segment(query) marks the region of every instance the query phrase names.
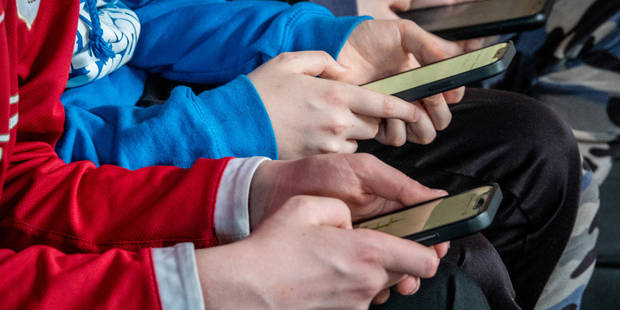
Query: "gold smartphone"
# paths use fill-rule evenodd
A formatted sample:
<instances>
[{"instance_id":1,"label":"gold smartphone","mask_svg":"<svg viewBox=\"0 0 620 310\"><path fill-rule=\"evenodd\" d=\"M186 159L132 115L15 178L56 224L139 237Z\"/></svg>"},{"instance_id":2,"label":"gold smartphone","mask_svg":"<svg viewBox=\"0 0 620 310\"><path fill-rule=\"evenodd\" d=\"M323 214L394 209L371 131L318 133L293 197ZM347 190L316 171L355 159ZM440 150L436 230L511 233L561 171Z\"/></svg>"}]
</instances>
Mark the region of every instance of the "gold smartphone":
<instances>
[{"instance_id":1,"label":"gold smartphone","mask_svg":"<svg viewBox=\"0 0 620 310\"><path fill-rule=\"evenodd\" d=\"M493 183L465 191L455 195L451 195L411 206L389 213L355 223L353 228L362 228L380 231L396 236L409 239L426 245L430 245L465 236L479 231L489 226L493 220L502 198L498 185Z\"/></svg>"},{"instance_id":2,"label":"gold smartphone","mask_svg":"<svg viewBox=\"0 0 620 310\"><path fill-rule=\"evenodd\" d=\"M497 44L437 62L362 85L362 87L387 95L392 95L410 102L481 80L500 74L506 70L516 53L513 43L509 41Z\"/></svg>"}]
</instances>

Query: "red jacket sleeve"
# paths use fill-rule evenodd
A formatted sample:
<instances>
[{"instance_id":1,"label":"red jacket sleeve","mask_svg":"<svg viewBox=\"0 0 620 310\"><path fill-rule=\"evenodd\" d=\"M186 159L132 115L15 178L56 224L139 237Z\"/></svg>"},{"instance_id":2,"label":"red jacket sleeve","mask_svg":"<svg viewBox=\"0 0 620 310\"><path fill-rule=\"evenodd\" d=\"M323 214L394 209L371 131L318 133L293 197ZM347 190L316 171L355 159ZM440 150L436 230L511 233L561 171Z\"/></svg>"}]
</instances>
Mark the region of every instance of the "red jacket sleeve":
<instances>
[{"instance_id":1,"label":"red jacket sleeve","mask_svg":"<svg viewBox=\"0 0 620 310\"><path fill-rule=\"evenodd\" d=\"M102 254L80 254L66 255L57 250L42 246L34 246L17 253L4 249L0 249L0 298L3 309L156 309L161 309L158 290L152 263L151 249L145 249L138 252L129 252L117 249L108 251Z\"/></svg>"},{"instance_id":2,"label":"red jacket sleeve","mask_svg":"<svg viewBox=\"0 0 620 310\"><path fill-rule=\"evenodd\" d=\"M171 167L154 167L131 171L115 166L103 166L97 169L91 162L79 162L66 164L56 157L50 146L44 143L29 142L16 144L8 171L2 201L4 215L0 223L1 246L18 250L36 244L44 244L71 252L97 252L110 248L138 249L145 247L160 247L187 241L193 242L198 248L216 245L213 220L215 201L219 181L228 160L198 160L190 170Z\"/></svg>"},{"instance_id":3,"label":"red jacket sleeve","mask_svg":"<svg viewBox=\"0 0 620 310\"><path fill-rule=\"evenodd\" d=\"M19 250L38 244L51 246L68 253L81 252L98 252L111 248L135 249L164 246L185 241L193 242L199 247L215 245L213 217L218 186L228 160L198 160L191 169L186 170L173 167L155 167L132 171L112 166L95 167L91 162L63 163L52 148L63 131L64 111L59 99L67 82L78 19L78 1L28 1L28 6L17 7L15 0L0 0L3 20L0 29L0 82L4 86L17 84L16 88L0 87L0 130L8 142L1 143L3 153L0 180L4 180L0 205L0 248ZM177 127L184 124L170 124Z\"/></svg>"}]
</instances>

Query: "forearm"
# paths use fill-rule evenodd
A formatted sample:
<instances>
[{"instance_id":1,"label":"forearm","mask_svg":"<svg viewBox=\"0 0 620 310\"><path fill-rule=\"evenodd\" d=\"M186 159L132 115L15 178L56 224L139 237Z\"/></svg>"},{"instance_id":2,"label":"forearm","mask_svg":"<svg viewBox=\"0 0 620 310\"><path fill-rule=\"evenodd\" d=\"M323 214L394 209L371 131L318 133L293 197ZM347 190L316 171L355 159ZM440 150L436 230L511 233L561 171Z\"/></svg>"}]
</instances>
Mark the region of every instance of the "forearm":
<instances>
[{"instance_id":1,"label":"forearm","mask_svg":"<svg viewBox=\"0 0 620 310\"><path fill-rule=\"evenodd\" d=\"M1 203L4 212L0 225L3 237L0 246L17 249L36 244L45 244L67 251L81 251L98 252L115 247L130 249L165 246L188 240L202 247L216 245L213 219L218 187L228 160L198 160L190 170L171 167L153 167L132 171L113 166L103 166L99 168L88 162L78 162L67 165L55 156L54 152L48 144L35 142L24 142L16 144L8 172Z\"/></svg>"},{"instance_id":2,"label":"forearm","mask_svg":"<svg viewBox=\"0 0 620 310\"><path fill-rule=\"evenodd\" d=\"M174 89L167 103L146 108L135 105L133 97L116 88L122 83L142 86L141 81L132 83L132 73L127 69L122 69L109 77L86 86L66 91L62 98L66 114L66 119L63 135L55 147L60 157L68 162L89 160L97 164L114 164L130 169L136 169L157 165L168 165L186 168L191 167L198 158L211 158L265 156L277 159L277 150L275 138L269 117L258 94L249 80L242 76L222 86L196 95L187 86ZM97 98L91 97L92 92L100 94Z\"/></svg>"},{"instance_id":3,"label":"forearm","mask_svg":"<svg viewBox=\"0 0 620 310\"><path fill-rule=\"evenodd\" d=\"M0 297L4 309L71 309L118 308L121 304L123 309L161 309L156 277L153 271L151 249L145 249L138 252L128 252L120 250L111 250L101 254L76 254L68 255L52 248L41 246L32 246L17 253L6 249L0 249Z\"/></svg>"}]
</instances>

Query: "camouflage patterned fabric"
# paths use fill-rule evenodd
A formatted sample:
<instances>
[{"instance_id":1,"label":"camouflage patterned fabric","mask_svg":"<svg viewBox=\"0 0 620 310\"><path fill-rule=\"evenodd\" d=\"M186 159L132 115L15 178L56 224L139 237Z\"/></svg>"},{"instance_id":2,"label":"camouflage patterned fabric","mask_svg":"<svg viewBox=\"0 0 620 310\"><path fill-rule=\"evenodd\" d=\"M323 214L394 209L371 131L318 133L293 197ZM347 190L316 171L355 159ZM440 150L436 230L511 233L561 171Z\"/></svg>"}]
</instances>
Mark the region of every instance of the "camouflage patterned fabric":
<instances>
[{"instance_id":1,"label":"camouflage patterned fabric","mask_svg":"<svg viewBox=\"0 0 620 310\"><path fill-rule=\"evenodd\" d=\"M570 124L580 145L582 153L594 172L594 180L600 185L610 171L613 158L620 158L620 26L620 0L557 0L545 28L521 34L514 38L519 54L514 66L497 87L528 94L546 103Z\"/></svg>"},{"instance_id":2,"label":"camouflage patterned fabric","mask_svg":"<svg viewBox=\"0 0 620 310\"><path fill-rule=\"evenodd\" d=\"M557 0L548 21L546 28L520 34L514 38L519 54L514 65L497 87L528 94L549 105L572 127L584 160L584 168L580 206L571 237L559 263L554 270L537 304L535 309L579 309L583 292L593 273L596 260L596 243L599 233L597 220L599 205L598 185L602 184L611 169L614 158L620 158L620 26L620 0Z\"/></svg>"},{"instance_id":3,"label":"camouflage patterned fabric","mask_svg":"<svg viewBox=\"0 0 620 310\"><path fill-rule=\"evenodd\" d=\"M582 179L580 202L577 217L569 240L559 262L556 266L543 291L534 309L560 310L579 309L583 293L593 273L596 260L596 243L599 233L598 225L599 195L599 188L593 179L593 174L585 161Z\"/></svg>"}]
</instances>

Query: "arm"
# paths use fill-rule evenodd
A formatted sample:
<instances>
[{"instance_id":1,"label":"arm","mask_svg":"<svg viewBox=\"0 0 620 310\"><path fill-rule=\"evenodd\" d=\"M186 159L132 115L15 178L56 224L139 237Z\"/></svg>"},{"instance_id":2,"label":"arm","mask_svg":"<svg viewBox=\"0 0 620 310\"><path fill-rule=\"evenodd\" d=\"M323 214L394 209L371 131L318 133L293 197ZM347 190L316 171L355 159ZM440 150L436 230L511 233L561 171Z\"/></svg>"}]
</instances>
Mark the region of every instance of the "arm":
<instances>
[{"instance_id":1,"label":"arm","mask_svg":"<svg viewBox=\"0 0 620 310\"><path fill-rule=\"evenodd\" d=\"M97 165L112 164L131 169L135 169L157 165L170 165L185 168L190 168L198 158L211 158L264 156L277 159L278 155L275 138L268 115L253 85L244 75L222 86L196 95L188 87L176 87L166 103L145 108L134 105L142 91L143 80L135 75L136 68L124 67L110 76L81 87L65 91L62 98L66 119L63 133L55 148L61 158L67 162L90 160Z\"/></svg>"},{"instance_id":2,"label":"arm","mask_svg":"<svg viewBox=\"0 0 620 310\"><path fill-rule=\"evenodd\" d=\"M0 249L0 297L4 309L75 309L118 308L120 304L125 309L162 309L157 284L153 270L153 262L150 248L136 252L130 252L119 250L111 250L101 254L79 254L67 255L50 247L34 246L16 253L6 249Z\"/></svg>"},{"instance_id":3,"label":"arm","mask_svg":"<svg viewBox=\"0 0 620 310\"><path fill-rule=\"evenodd\" d=\"M116 0L98 3L96 8L91 8L89 3L84 0L80 0L80 8L76 40L74 47L68 84L67 88L80 86L101 78L116 70L126 64L131 58L136 47L140 31L140 23L135 13L121 4ZM90 16L97 14L97 19Z\"/></svg>"},{"instance_id":4,"label":"arm","mask_svg":"<svg viewBox=\"0 0 620 310\"><path fill-rule=\"evenodd\" d=\"M202 1L174 2L154 1L136 10L142 25L141 37L131 63L152 72L159 73L169 79L209 84L221 84L231 80L240 74L246 74L278 54L288 51L315 50L325 50L335 59L352 29L365 18L358 17L334 18L329 11L320 6L309 3L301 3L291 7L286 3L271 1ZM169 48L172 43L176 48Z\"/></svg>"}]
</instances>

